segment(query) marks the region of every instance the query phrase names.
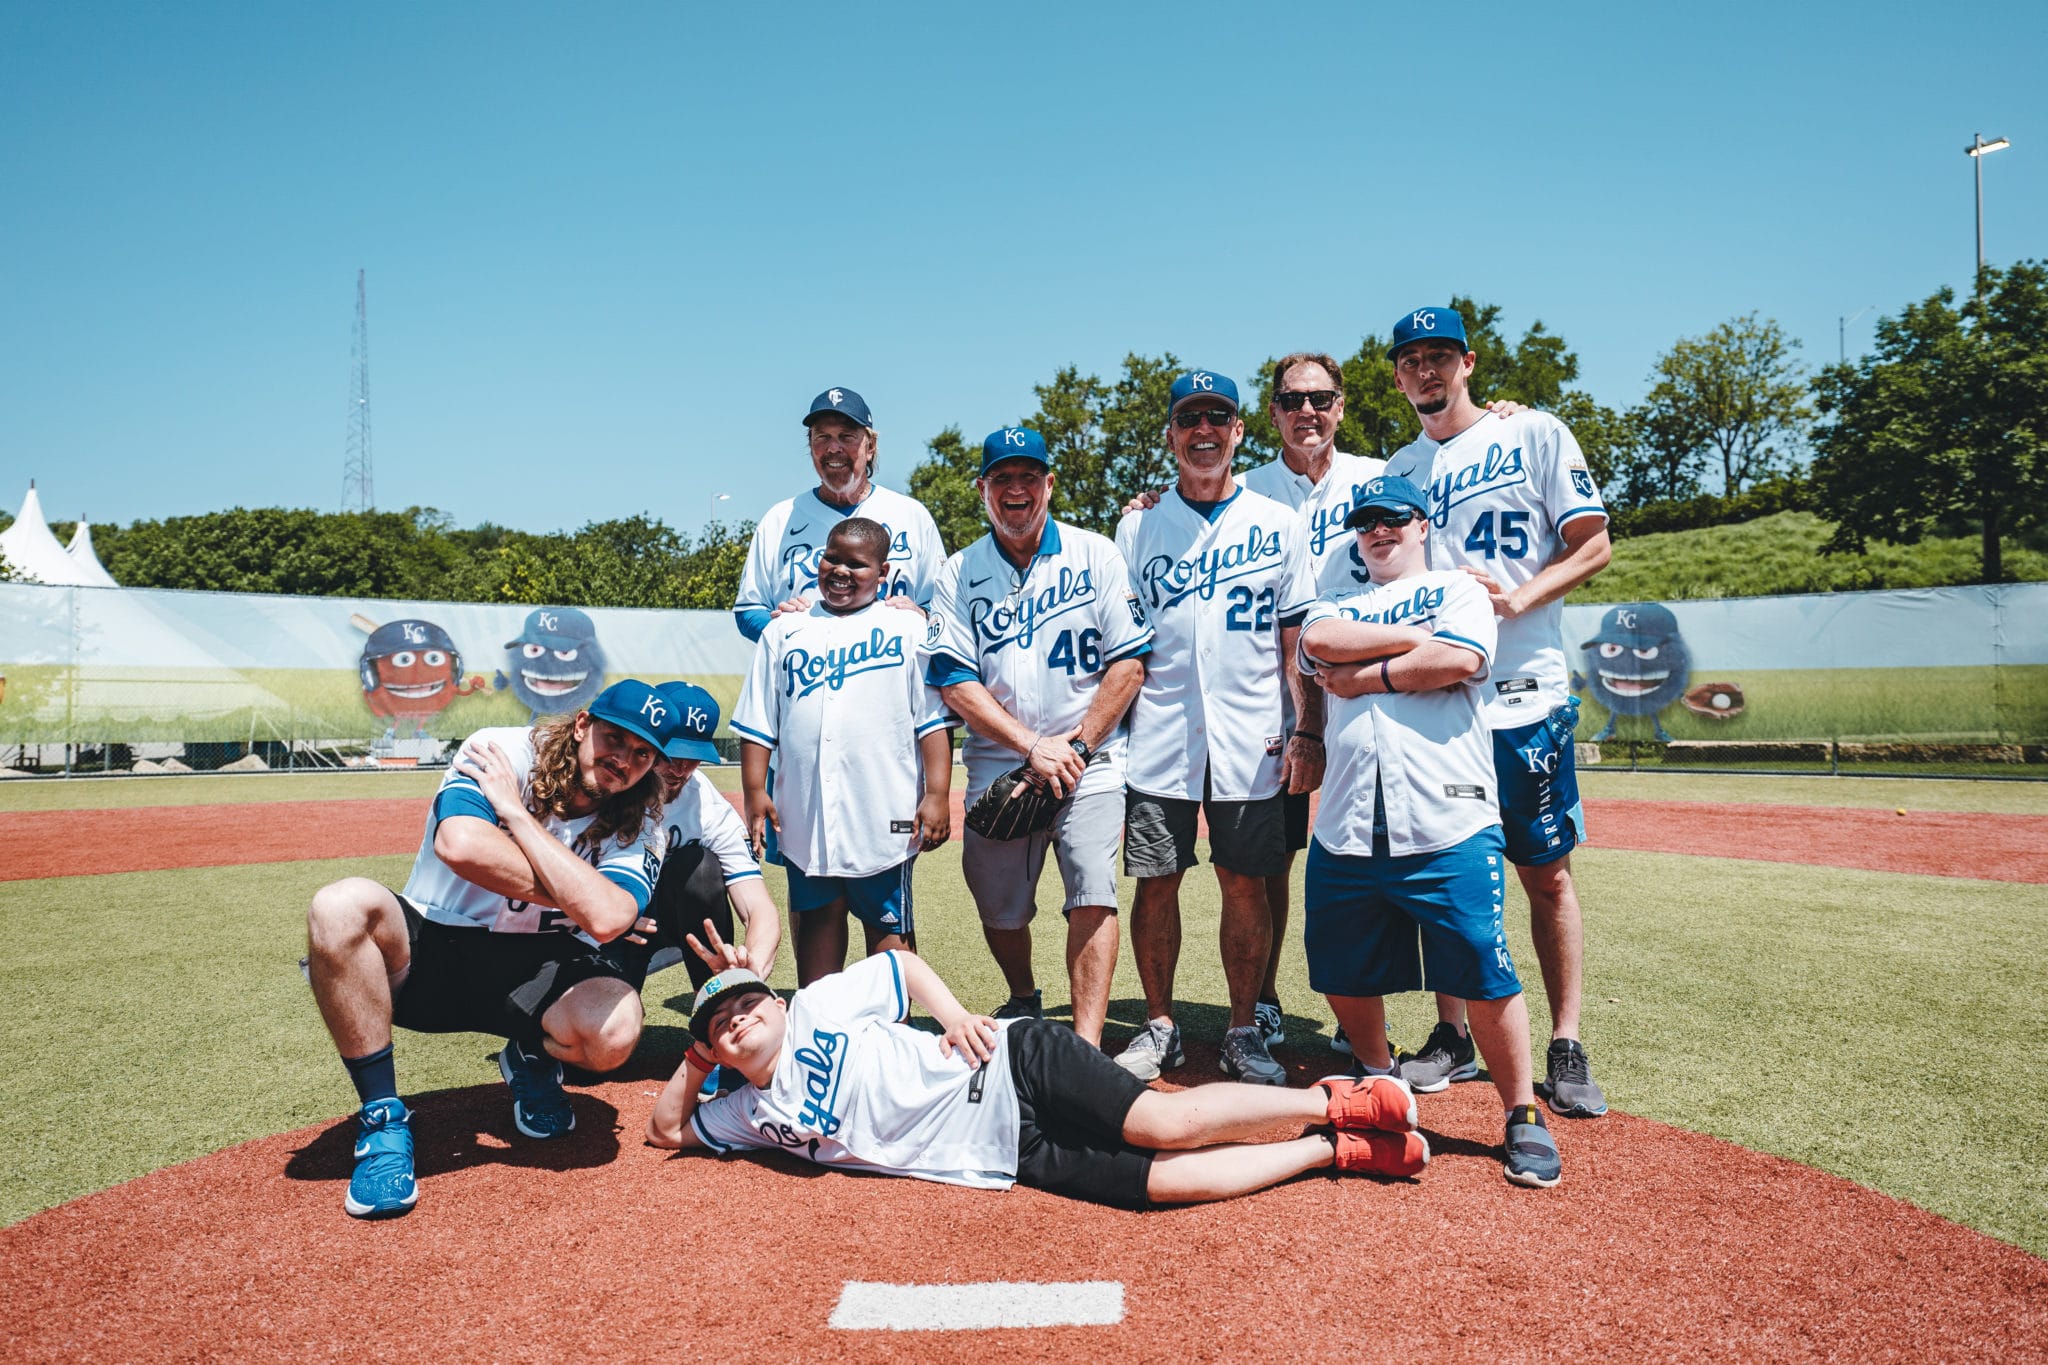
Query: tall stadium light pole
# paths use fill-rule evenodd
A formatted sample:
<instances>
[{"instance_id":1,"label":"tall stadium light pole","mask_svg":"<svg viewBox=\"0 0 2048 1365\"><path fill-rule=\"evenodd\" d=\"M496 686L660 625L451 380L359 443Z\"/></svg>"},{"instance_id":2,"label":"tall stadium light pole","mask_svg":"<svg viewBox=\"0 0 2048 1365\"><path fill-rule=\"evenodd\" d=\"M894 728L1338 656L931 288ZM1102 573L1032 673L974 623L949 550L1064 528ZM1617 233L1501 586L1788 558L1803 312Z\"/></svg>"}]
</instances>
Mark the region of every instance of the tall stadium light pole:
<instances>
[{"instance_id":1,"label":"tall stadium light pole","mask_svg":"<svg viewBox=\"0 0 2048 1365\"><path fill-rule=\"evenodd\" d=\"M1978 276L1982 275L1985 265L1983 230L1983 196L1982 163L1984 156L2010 146L2009 140L2003 137L1986 142L1979 132L1973 135L1973 143L1965 149L1975 164L1976 263Z\"/></svg>"},{"instance_id":2,"label":"tall stadium light pole","mask_svg":"<svg viewBox=\"0 0 2048 1365\"><path fill-rule=\"evenodd\" d=\"M731 494L723 493L718 493L710 496L710 504L709 515L707 519L707 526L716 521L719 504L730 499Z\"/></svg>"},{"instance_id":3,"label":"tall stadium light pole","mask_svg":"<svg viewBox=\"0 0 2048 1365\"><path fill-rule=\"evenodd\" d=\"M1841 363L1846 363L1846 326L1848 322L1857 320L1865 313L1871 310L1876 305L1867 305L1850 315L1838 315L1838 341Z\"/></svg>"}]
</instances>

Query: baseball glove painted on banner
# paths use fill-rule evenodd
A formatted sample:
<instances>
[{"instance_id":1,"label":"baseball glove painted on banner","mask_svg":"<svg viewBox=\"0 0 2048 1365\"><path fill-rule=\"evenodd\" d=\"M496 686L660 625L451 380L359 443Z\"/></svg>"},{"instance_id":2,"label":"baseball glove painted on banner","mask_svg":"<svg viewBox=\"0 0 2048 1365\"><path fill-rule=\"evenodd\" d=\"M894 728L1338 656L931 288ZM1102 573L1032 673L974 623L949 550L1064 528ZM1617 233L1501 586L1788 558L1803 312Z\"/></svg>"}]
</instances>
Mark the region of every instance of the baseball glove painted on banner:
<instances>
[{"instance_id":1,"label":"baseball glove painted on banner","mask_svg":"<svg viewBox=\"0 0 2048 1365\"><path fill-rule=\"evenodd\" d=\"M1026 763L997 777L965 815L967 826L986 839L1008 842L1050 829L1061 802Z\"/></svg>"}]
</instances>

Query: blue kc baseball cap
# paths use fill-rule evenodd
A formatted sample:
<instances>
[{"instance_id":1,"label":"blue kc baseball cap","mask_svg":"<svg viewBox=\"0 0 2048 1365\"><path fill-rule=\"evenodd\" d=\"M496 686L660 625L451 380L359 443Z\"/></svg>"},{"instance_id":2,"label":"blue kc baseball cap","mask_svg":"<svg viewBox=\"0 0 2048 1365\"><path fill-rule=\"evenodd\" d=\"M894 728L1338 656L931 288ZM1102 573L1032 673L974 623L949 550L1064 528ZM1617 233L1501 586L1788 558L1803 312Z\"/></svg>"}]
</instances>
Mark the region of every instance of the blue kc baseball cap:
<instances>
[{"instance_id":1,"label":"blue kc baseball cap","mask_svg":"<svg viewBox=\"0 0 2048 1365\"><path fill-rule=\"evenodd\" d=\"M1387 356L1391 360L1403 346L1417 341L1430 340L1455 341L1462 351L1470 351L1462 317L1455 309L1447 307L1423 307L1406 314L1395 323Z\"/></svg>"},{"instance_id":2,"label":"blue kc baseball cap","mask_svg":"<svg viewBox=\"0 0 2048 1365\"><path fill-rule=\"evenodd\" d=\"M590 715L632 733L653 745L666 756L676 757L672 747L681 733L681 717L677 708L650 685L636 679L624 679L605 688L586 709Z\"/></svg>"},{"instance_id":3,"label":"blue kc baseball cap","mask_svg":"<svg viewBox=\"0 0 2048 1365\"><path fill-rule=\"evenodd\" d=\"M1365 514L1374 510L1405 509L1428 515L1428 502L1426 493L1410 479L1397 476L1383 476L1371 479L1363 487L1362 495L1348 513L1344 524L1346 529L1355 529L1355 523L1363 520Z\"/></svg>"},{"instance_id":4,"label":"blue kc baseball cap","mask_svg":"<svg viewBox=\"0 0 2048 1365\"><path fill-rule=\"evenodd\" d=\"M990 434L982 444L981 474L986 475L992 466L1008 459L1021 459L1035 461L1050 470L1050 462L1043 436L1035 430L1021 427L1006 427Z\"/></svg>"},{"instance_id":5,"label":"blue kc baseball cap","mask_svg":"<svg viewBox=\"0 0 2048 1365\"><path fill-rule=\"evenodd\" d=\"M591 644L596 640L596 630L589 616L581 610L571 607L541 607L527 614L521 634L516 638L505 643L507 648L528 644L538 644L552 650L565 651Z\"/></svg>"},{"instance_id":6,"label":"blue kc baseball cap","mask_svg":"<svg viewBox=\"0 0 2048 1365\"><path fill-rule=\"evenodd\" d=\"M869 430L874 429L869 407L860 395L849 388L834 387L820 393L812 402L802 424L809 428L820 416L830 414L842 416Z\"/></svg>"},{"instance_id":7,"label":"blue kc baseball cap","mask_svg":"<svg viewBox=\"0 0 2048 1365\"><path fill-rule=\"evenodd\" d=\"M690 682L678 680L658 684L655 690L675 708L680 717L678 736L663 747L667 758L713 763L722 763L722 758L713 740L720 718L720 707L706 690Z\"/></svg>"},{"instance_id":8,"label":"blue kc baseball cap","mask_svg":"<svg viewBox=\"0 0 2048 1365\"><path fill-rule=\"evenodd\" d=\"M1196 370L1182 375L1174 381L1170 393L1169 416L1178 412L1183 405L1196 399L1221 400L1235 413L1240 407L1237 387L1230 378L1216 373Z\"/></svg>"}]
</instances>

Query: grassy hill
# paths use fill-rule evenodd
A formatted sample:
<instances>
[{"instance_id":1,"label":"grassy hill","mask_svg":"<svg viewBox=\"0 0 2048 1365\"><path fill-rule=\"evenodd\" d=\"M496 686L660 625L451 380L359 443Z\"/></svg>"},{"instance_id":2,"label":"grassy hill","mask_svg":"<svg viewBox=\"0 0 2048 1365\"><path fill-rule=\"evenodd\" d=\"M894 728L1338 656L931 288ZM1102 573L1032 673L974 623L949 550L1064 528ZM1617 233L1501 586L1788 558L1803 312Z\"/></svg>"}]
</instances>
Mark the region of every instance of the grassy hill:
<instances>
[{"instance_id":1,"label":"grassy hill","mask_svg":"<svg viewBox=\"0 0 2048 1365\"><path fill-rule=\"evenodd\" d=\"M1836 591L1918 588L1969 584L1980 580L1980 544L1975 538L1931 538L1914 545L1886 545L1873 541L1864 555L1822 555L1819 550L1832 533L1832 524L1808 512L1784 512L1746 523L1631 537L1616 541L1611 565L1567 600L1587 602L1675 600ZM2020 580L2048 580L2048 555L2007 542L2004 556L2007 573Z\"/></svg>"}]
</instances>

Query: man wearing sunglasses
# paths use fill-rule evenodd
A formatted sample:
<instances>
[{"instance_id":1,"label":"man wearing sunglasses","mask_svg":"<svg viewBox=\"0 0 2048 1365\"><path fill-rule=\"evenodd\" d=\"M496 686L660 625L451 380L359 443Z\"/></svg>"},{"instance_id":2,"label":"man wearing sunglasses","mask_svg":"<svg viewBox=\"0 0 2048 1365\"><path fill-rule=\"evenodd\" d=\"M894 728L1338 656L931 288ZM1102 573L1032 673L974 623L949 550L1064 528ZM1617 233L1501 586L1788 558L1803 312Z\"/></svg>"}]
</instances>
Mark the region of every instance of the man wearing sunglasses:
<instances>
[{"instance_id":1,"label":"man wearing sunglasses","mask_svg":"<svg viewBox=\"0 0 2048 1365\"><path fill-rule=\"evenodd\" d=\"M1395 323L1389 353L1397 385L1414 407L1425 433L1391 457L1386 472L1427 488L1431 513L1430 564L1438 569L1465 569L1484 584L1500 621L1498 652L1488 681L1484 716L1493 738L1497 793L1507 847L1531 906L1532 934L1553 1020L1542 1095L1560 1116L1595 1117L1608 1108L1579 1041L1583 939L1581 912L1570 870L1570 851L1585 838L1571 739L1579 705L1570 692L1561 629L1563 596L1605 567L1611 553L1604 505L1582 453L1568 428L1547 413L1528 411L1505 417L1480 409L1468 391L1476 357L1469 349L1461 317L1453 308L1418 308ZM1404 1076L1425 1093L1478 1074L1463 1003L1452 993L1438 996L1440 1021L1421 1052L1404 1064Z\"/></svg>"},{"instance_id":2,"label":"man wearing sunglasses","mask_svg":"<svg viewBox=\"0 0 2048 1365\"><path fill-rule=\"evenodd\" d=\"M1295 628L1316 593L1303 525L1291 508L1238 486L1231 463L1243 435L1236 385L1224 376L1198 370L1179 377L1172 386L1167 437L1178 468L1178 482L1151 507L1126 513L1115 537L1155 631L1153 655L1131 712L1125 833L1126 873L1139 879L1130 932L1148 1009L1148 1024L1116 1060L1145 1081L1184 1061L1173 1016L1173 987L1181 934L1178 894L1181 878L1194 863L1197 814L1205 814L1222 900L1221 949L1232 1010L1220 1053L1224 1075L1256 1083L1284 1085L1287 1073L1272 1059L1254 1011L1274 945L1264 884L1287 870L1283 789L1305 791L1314 766L1304 754L1309 741L1286 739L1281 694L1300 685L1293 666Z\"/></svg>"}]
</instances>

